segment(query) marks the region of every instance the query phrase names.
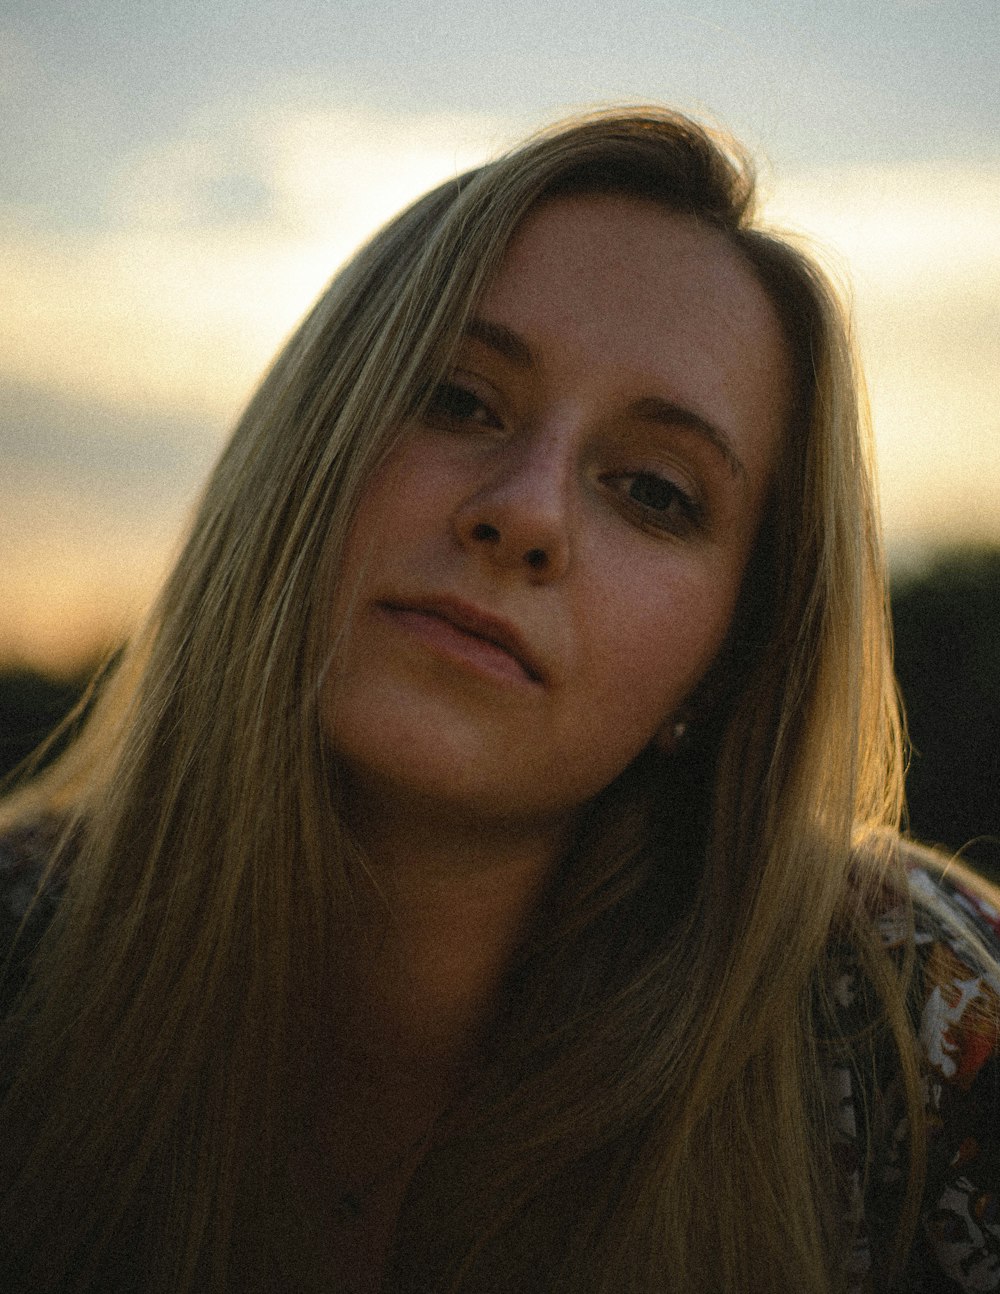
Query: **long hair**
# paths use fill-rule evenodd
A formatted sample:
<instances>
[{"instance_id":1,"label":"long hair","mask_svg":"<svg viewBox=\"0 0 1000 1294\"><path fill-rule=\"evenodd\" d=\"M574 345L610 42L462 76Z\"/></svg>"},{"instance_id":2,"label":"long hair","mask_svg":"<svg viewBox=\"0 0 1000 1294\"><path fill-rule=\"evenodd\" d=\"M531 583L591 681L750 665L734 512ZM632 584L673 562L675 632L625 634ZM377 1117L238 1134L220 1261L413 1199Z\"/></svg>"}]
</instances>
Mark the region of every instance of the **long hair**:
<instances>
[{"instance_id":1,"label":"long hair","mask_svg":"<svg viewBox=\"0 0 1000 1294\"><path fill-rule=\"evenodd\" d=\"M324 681L339 668L330 618L346 534L366 480L445 371L467 317L527 211L560 193L620 193L659 203L722 229L756 274L780 316L795 375L794 401L777 474L730 637L705 689L698 731L676 756L647 752L592 804L515 962L482 1077L443 1121L402 1214L388 1288L478 1291L835 1290L842 1231L824 1085L827 948L849 937L867 962L898 1045L919 1137L915 1068L897 987L865 913L893 858L860 838L898 822L901 802L900 730L890 658L882 556L865 411L846 310L837 291L806 251L755 223L753 170L733 142L675 113L644 107L575 119L428 193L383 229L343 268L287 345L239 422L206 488L185 546L148 619L106 682L81 734L57 763L8 799L4 822L48 815L62 825L50 884L63 892L8 1039L19 1057L6 1103L3 1240L22 1256L26 1289L107 1289L113 1271L126 1289L177 1291L271 1288L284 1256L272 1204L285 1188L283 1150L307 1077L303 1058L320 1023L319 992L342 941L363 867L343 821L319 712Z\"/></svg>"}]
</instances>

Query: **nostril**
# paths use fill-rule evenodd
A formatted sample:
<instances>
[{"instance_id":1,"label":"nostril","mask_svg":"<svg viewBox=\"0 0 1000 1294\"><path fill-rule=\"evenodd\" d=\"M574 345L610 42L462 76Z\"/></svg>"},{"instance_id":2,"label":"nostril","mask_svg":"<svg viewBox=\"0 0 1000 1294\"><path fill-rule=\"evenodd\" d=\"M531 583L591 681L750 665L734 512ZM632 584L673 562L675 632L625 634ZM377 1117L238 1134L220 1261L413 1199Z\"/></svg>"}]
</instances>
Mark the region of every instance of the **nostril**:
<instances>
[{"instance_id":1,"label":"nostril","mask_svg":"<svg viewBox=\"0 0 1000 1294\"><path fill-rule=\"evenodd\" d=\"M504 543L504 538L499 528L491 523L479 522L474 525L468 533L469 538L474 542L488 545L499 549ZM521 559L531 570L540 571L547 569L550 561L549 552L543 547L534 547L523 552ZM512 560L516 560L516 551L512 551L510 555Z\"/></svg>"}]
</instances>

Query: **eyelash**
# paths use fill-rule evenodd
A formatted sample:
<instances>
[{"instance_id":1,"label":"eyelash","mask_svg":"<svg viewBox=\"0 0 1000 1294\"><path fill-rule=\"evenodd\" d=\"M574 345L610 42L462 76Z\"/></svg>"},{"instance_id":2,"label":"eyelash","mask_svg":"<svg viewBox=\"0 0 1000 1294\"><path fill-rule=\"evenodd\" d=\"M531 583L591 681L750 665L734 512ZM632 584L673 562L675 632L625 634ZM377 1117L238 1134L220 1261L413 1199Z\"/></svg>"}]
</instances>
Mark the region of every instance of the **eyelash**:
<instances>
[{"instance_id":1,"label":"eyelash","mask_svg":"<svg viewBox=\"0 0 1000 1294\"><path fill-rule=\"evenodd\" d=\"M618 493L628 511L634 515L642 529L654 533L669 533L681 538L705 526L705 512L701 503L670 478L650 471L604 476L604 483L619 486L631 483L628 493ZM634 496L631 492L638 485L650 488L662 496L654 503Z\"/></svg>"},{"instance_id":2,"label":"eyelash","mask_svg":"<svg viewBox=\"0 0 1000 1294\"><path fill-rule=\"evenodd\" d=\"M500 428L503 424L494 411L468 387L453 381L443 381L434 388L424 411L424 420L432 424L450 429L457 429L462 426L471 423L479 427ZM474 413L482 410L486 417L475 417Z\"/></svg>"},{"instance_id":3,"label":"eyelash","mask_svg":"<svg viewBox=\"0 0 1000 1294\"><path fill-rule=\"evenodd\" d=\"M640 471L602 475L602 483L614 487L614 492L640 528L649 533L661 535L667 533L681 537L705 527L705 513L703 505L671 478L652 471ZM459 382L445 379L434 388L424 410L423 417L428 424L447 430L463 430L471 424L474 428L502 429L502 419L473 390ZM659 493L661 497L655 502L633 496L631 492L636 486ZM621 486L631 482L628 492L623 492Z\"/></svg>"}]
</instances>

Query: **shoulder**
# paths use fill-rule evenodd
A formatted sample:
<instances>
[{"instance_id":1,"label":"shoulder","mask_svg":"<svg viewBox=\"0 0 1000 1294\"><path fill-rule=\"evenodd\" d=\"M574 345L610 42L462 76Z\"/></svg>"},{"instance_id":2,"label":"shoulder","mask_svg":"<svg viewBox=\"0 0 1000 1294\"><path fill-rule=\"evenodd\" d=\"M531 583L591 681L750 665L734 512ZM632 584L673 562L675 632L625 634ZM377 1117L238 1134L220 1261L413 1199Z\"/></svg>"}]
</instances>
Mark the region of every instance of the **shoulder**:
<instances>
[{"instance_id":1,"label":"shoulder","mask_svg":"<svg viewBox=\"0 0 1000 1294\"><path fill-rule=\"evenodd\" d=\"M975 948L978 944L989 962L1000 954L1000 889L958 861L944 857L927 848L906 841L902 849L902 857L918 930L937 933Z\"/></svg>"},{"instance_id":2,"label":"shoulder","mask_svg":"<svg viewBox=\"0 0 1000 1294\"><path fill-rule=\"evenodd\" d=\"M30 960L56 909L61 889L59 880L50 876L50 864L61 833L58 822L47 821L9 830L0 836L0 1008L5 1014L23 986Z\"/></svg>"},{"instance_id":3,"label":"shoulder","mask_svg":"<svg viewBox=\"0 0 1000 1294\"><path fill-rule=\"evenodd\" d=\"M888 945L912 937L911 1013L923 1069L927 1134L926 1181L908 1288L948 1291L1000 1290L1000 893L962 865L945 861L930 852L906 843L902 852L913 923L887 923L882 933Z\"/></svg>"},{"instance_id":4,"label":"shoulder","mask_svg":"<svg viewBox=\"0 0 1000 1294\"><path fill-rule=\"evenodd\" d=\"M57 824L50 820L9 829L0 835L0 915L22 919L38 894L41 883L52 857L59 833Z\"/></svg>"},{"instance_id":5,"label":"shoulder","mask_svg":"<svg viewBox=\"0 0 1000 1294\"><path fill-rule=\"evenodd\" d=\"M981 1075L992 1080L986 1091L996 1101L1000 1061L1000 894L960 864L938 865L934 859L912 853L907 859L907 881L912 904L915 963L913 990L921 1048L931 1086L931 1110L954 1094L978 1091Z\"/></svg>"}]
</instances>

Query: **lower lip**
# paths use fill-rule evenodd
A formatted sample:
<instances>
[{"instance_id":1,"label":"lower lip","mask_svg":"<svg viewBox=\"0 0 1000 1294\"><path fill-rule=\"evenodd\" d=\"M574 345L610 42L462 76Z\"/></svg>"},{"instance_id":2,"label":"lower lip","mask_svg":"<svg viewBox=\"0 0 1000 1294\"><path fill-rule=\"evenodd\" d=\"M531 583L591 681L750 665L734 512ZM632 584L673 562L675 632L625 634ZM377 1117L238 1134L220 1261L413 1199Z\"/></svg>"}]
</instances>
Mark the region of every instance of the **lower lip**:
<instances>
[{"instance_id":1,"label":"lower lip","mask_svg":"<svg viewBox=\"0 0 1000 1294\"><path fill-rule=\"evenodd\" d=\"M537 685L537 681L512 654L496 644L467 632L434 613L382 604L379 609L382 613L409 636L417 640L434 654L445 660L496 682Z\"/></svg>"}]
</instances>

